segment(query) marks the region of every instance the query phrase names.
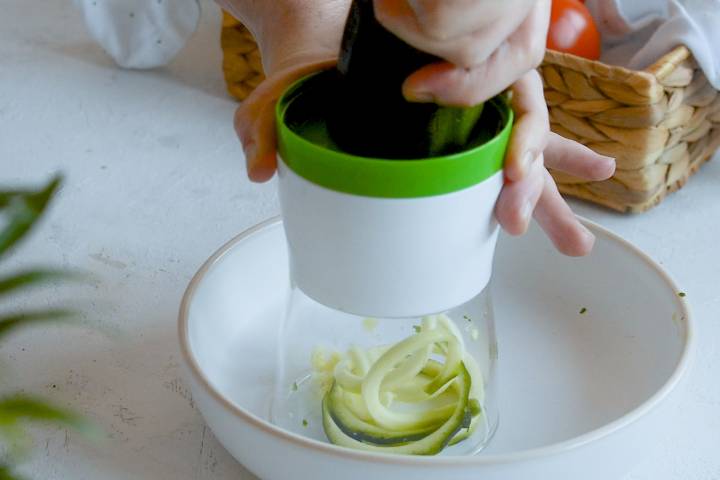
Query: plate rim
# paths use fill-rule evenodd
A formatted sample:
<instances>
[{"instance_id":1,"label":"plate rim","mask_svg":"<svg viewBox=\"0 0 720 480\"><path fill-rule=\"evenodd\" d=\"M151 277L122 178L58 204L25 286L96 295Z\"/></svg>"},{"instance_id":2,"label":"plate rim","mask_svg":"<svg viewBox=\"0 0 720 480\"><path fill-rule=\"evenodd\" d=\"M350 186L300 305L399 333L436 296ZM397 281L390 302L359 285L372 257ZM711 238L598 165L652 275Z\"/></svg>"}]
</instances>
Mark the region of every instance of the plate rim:
<instances>
[{"instance_id":1,"label":"plate rim","mask_svg":"<svg viewBox=\"0 0 720 480\"><path fill-rule=\"evenodd\" d=\"M260 232L279 226L283 219L278 214L243 231L226 242L207 259L193 276L183 294L178 315L178 332L181 355L191 376L218 404L232 415L270 435L300 447L333 456L377 463L428 467L432 466L453 467L507 464L552 456L573 450L602 439L634 423L653 410L673 391L689 368L695 343L695 325L687 298L678 296L681 318L685 317L685 340L680 358L671 375L656 392L640 404L622 416L597 428L568 439L542 446L507 453L467 456L440 457L436 456L410 456L358 451L315 440L287 431L256 415L229 399L214 387L201 368L190 347L188 330L189 308L197 288L208 273L227 253L245 240ZM672 276L656 261L634 244L594 222L581 216L576 216L582 224L597 236L602 235L616 242L636 255L656 272L674 292L680 292Z\"/></svg>"}]
</instances>

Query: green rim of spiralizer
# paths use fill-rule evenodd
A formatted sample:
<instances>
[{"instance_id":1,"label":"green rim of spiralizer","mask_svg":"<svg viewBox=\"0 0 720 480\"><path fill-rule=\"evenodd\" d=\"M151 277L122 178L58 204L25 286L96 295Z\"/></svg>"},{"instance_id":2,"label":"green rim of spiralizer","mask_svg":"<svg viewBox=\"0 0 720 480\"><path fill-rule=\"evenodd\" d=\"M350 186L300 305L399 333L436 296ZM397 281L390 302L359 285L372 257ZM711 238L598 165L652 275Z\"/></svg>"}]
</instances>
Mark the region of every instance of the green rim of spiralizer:
<instances>
[{"instance_id":1,"label":"green rim of spiralizer","mask_svg":"<svg viewBox=\"0 0 720 480\"><path fill-rule=\"evenodd\" d=\"M498 97L486 103L486 107L495 108L503 124L498 133L490 140L469 150L456 154L413 160L392 160L357 156L338 151L310 141L290 128L285 121L286 112L294 100L303 94L303 86L317 74L312 74L296 82L289 87L277 103L276 110L279 155L284 163L298 175L313 183L332 190L362 196L392 198L410 198L445 194L465 189L486 180L501 170L513 123L513 112L505 100Z\"/></svg>"}]
</instances>

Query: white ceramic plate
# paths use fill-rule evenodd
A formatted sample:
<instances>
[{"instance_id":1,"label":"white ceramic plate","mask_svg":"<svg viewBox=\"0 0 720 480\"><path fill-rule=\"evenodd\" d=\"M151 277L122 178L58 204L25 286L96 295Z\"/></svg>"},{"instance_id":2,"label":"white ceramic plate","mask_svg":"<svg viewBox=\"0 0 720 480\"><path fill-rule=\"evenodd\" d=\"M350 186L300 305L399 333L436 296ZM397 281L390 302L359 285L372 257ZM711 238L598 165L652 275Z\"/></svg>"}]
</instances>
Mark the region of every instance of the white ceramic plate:
<instances>
[{"instance_id":1,"label":"white ceramic plate","mask_svg":"<svg viewBox=\"0 0 720 480\"><path fill-rule=\"evenodd\" d=\"M180 340L196 402L217 437L236 458L264 480L298 478L358 480L365 479L451 479L515 480L537 478L606 480L620 478L651 450L655 437L672 419L669 396L687 367L693 337L688 308L677 287L661 268L636 248L595 224L583 221L598 236L593 254L579 260L560 256L535 225L520 239L502 238L497 252L493 285L500 354L498 376L501 425L490 447L476 457L402 457L351 451L290 434L266 422L276 356L275 333L282 314L288 285L287 252L281 223L276 218L237 236L210 258L193 279L184 297L180 315Z\"/></svg>"}]
</instances>

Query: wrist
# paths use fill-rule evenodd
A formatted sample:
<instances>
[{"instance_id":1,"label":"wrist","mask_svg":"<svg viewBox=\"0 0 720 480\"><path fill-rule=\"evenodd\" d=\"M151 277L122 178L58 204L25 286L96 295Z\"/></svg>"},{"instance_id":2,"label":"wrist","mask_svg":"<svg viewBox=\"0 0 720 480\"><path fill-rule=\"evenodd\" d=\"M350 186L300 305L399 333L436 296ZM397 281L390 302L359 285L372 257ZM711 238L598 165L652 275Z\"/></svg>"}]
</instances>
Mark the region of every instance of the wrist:
<instances>
[{"instance_id":1,"label":"wrist","mask_svg":"<svg viewBox=\"0 0 720 480\"><path fill-rule=\"evenodd\" d=\"M249 8L241 19L254 35L259 46L266 74L271 75L281 70L298 65L335 58L338 54L343 28L351 0L281 0L277 1L251 0L247 2Z\"/></svg>"}]
</instances>

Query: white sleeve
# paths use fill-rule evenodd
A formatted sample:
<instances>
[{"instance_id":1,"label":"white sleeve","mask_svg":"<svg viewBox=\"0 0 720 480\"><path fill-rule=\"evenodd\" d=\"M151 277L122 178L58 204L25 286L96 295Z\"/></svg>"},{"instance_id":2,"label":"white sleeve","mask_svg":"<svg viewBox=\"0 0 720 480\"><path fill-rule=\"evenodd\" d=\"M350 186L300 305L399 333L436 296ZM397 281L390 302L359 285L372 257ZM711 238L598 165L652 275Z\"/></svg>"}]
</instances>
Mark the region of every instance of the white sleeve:
<instances>
[{"instance_id":1,"label":"white sleeve","mask_svg":"<svg viewBox=\"0 0 720 480\"><path fill-rule=\"evenodd\" d=\"M630 68L643 68L654 59L658 58L679 44L687 46L692 52L697 62L715 89L720 89L720 51L718 47L720 43L720 0L672 0L669 5L668 20L657 29L642 49L638 51L630 63Z\"/></svg>"},{"instance_id":2,"label":"white sleeve","mask_svg":"<svg viewBox=\"0 0 720 480\"><path fill-rule=\"evenodd\" d=\"M200 17L200 8L198 0L73 0L83 13L86 25L91 35L115 61L120 67L143 69L166 65L183 47L196 28Z\"/></svg>"},{"instance_id":3,"label":"white sleeve","mask_svg":"<svg viewBox=\"0 0 720 480\"><path fill-rule=\"evenodd\" d=\"M716 89L720 89L720 12L720 0L587 0L587 5L597 24L603 39L603 60L609 63L626 66L635 69L645 68L678 45L686 45L692 52L709 81Z\"/></svg>"},{"instance_id":4,"label":"white sleeve","mask_svg":"<svg viewBox=\"0 0 720 480\"><path fill-rule=\"evenodd\" d=\"M650 27L656 26L667 18L667 8L668 0L587 0L586 4L596 23L604 45L614 45L625 42L628 36Z\"/></svg>"}]
</instances>

